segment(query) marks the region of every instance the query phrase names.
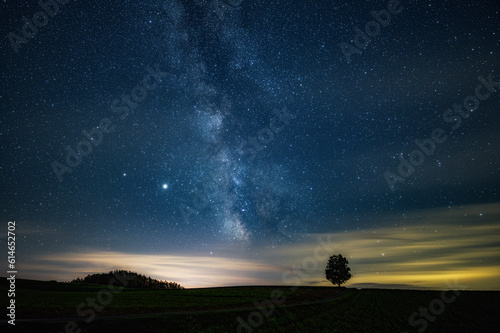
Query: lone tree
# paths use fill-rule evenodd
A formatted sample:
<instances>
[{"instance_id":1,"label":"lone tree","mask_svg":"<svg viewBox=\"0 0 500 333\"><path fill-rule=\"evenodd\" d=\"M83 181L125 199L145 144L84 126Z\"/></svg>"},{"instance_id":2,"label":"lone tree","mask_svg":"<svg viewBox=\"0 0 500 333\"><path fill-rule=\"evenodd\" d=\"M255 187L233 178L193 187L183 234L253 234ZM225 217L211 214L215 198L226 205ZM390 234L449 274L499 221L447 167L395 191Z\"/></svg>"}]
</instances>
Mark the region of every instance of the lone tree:
<instances>
[{"instance_id":1,"label":"lone tree","mask_svg":"<svg viewBox=\"0 0 500 333\"><path fill-rule=\"evenodd\" d=\"M348 260L340 254L338 255L333 255L330 257L325 270L326 279L333 283L332 284L340 286L350 279L352 276L350 272L350 268L348 266Z\"/></svg>"}]
</instances>

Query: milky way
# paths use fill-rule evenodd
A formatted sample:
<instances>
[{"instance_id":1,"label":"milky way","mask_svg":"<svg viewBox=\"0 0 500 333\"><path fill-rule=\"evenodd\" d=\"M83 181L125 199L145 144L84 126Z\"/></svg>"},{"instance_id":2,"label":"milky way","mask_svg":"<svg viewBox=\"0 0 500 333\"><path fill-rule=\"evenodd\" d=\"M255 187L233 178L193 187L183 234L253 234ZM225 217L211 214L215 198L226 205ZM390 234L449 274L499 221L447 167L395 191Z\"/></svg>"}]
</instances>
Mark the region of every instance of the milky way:
<instances>
[{"instance_id":1,"label":"milky way","mask_svg":"<svg viewBox=\"0 0 500 333\"><path fill-rule=\"evenodd\" d=\"M264 162L256 155L263 154L266 144L270 144L289 121L276 119L273 108L289 105L291 96L282 91L286 81L277 79L258 56L256 50L258 44L241 25L241 8L228 7L223 14L215 15L206 9L211 3L202 3L189 13L180 2L170 2L166 8L169 14L167 28L165 34L166 54L171 55L171 66L178 70L175 81L192 100L188 116L192 133L191 144L196 146L195 150L187 150L185 154L199 154L195 164L188 171L195 186L193 200L180 204L179 208L187 223L210 223L211 232L233 240L249 242L256 235L269 235L291 237L286 228L292 228L292 215L297 216L298 208L296 204L301 195L300 188L283 165L276 165L271 158ZM262 131L257 120L254 125L248 118L248 114L266 115L275 122L275 132ZM249 130L246 126L257 129L250 140L261 141L252 149L243 133ZM253 94L259 94L258 101L251 101ZM239 102L235 96L239 95L243 98ZM264 129L267 123L261 123ZM293 186L297 192L292 192Z\"/></svg>"}]
</instances>

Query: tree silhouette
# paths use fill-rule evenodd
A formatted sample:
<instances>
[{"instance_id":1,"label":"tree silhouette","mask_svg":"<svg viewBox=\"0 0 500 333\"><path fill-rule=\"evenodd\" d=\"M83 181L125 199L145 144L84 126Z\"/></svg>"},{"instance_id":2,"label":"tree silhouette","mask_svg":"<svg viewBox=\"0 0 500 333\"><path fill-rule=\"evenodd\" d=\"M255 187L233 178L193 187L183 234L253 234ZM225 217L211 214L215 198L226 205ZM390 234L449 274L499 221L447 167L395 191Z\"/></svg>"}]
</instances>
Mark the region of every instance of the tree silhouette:
<instances>
[{"instance_id":1,"label":"tree silhouette","mask_svg":"<svg viewBox=\"0 0 500 333\"><path fill-rule=\"evenodd\" d=\"M183 289L185 288L175 282L171 282L153 279L137 273L129 271L121 270L115 270L108 273L90 274L82 279L78 278L70 282L72 283L89 284L109 284L111 280L119 276L123 277L127 282L125 286L131 288L152 289L156 290L169 289Z\"/></svg>"},{"instance_id":2,"label":"tree silhouette","mask_svg":"<svg viewBox=\"0 0 500 333\"><path fill-rule=\"evenodd\" d=\"M325 270L326 279L333 283L332 284L340 286L352 277L350 272L350 268L346 265L350 262L340 254L338 255L333 255L330 257Z\"/></svg>"}]
</instances>

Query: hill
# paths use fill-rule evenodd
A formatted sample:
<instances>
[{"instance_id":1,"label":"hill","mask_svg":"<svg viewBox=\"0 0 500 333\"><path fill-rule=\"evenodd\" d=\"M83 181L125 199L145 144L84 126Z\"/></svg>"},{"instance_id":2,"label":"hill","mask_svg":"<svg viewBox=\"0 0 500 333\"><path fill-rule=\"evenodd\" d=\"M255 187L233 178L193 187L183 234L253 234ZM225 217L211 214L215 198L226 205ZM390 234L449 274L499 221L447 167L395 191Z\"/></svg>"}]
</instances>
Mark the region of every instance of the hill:
<instances>
[{"instance_id":1,"label":"hill","mask_svg":"<svg viewBox=\"0 0 500 333\"><path fill-rule=\"evenodd\" d=\"M168 289L184 289L184 287L175 282L171 282L153 279L134 272L122 270L116 270L106 273L90 274L83 278L84 279L78 278L70 282L76 284L98 284L103 285L108 284L112 281L116 281L124 287L132 288L157 290Z\"/></svg>"}]
</instances>

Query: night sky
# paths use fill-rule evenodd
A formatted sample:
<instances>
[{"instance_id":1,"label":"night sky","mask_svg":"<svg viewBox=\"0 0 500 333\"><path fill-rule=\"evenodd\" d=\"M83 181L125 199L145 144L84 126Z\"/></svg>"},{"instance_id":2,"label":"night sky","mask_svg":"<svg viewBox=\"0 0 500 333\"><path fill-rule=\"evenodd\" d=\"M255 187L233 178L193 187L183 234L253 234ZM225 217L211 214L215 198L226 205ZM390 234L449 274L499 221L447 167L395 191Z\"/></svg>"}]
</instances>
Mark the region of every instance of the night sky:
<instances>
[{"instance_id":1,"label":"night sky","mask_svg":"<svg viewBox=\"0 0 500 333\"><path fill-rule=\"evenodd\" d=\"M288 284L282 273L299 269L301 285L331 285L324 277L327 256L310 260L318 246L348 258L354 276L347 285L425 288L446 288L446 281L456 281L466 289L500 289L500 145L499 4L495 1L267 1L234 0L66 1L44 9L35 1L1 1L0 170L1 190L0 217L2 225L0 244L6 244L7 221L16 221L18 277L64 281L114 269L127 269L189 287L256 284Z\"/></svg>"}]
</instances>

